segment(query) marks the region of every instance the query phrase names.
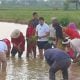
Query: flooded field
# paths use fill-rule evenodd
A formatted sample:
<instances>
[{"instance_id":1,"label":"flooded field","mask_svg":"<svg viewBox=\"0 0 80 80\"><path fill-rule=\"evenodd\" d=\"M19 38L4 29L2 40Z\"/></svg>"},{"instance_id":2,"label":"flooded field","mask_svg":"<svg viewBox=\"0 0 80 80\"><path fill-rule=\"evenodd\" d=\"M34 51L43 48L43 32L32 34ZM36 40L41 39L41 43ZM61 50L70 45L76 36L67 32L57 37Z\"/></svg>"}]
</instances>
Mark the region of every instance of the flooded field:
<instances>
[{"instance_id":1,"label":"flooded field","mask_svg":"<svg viewBox=\"0 0 80 80\"><path fill-rule=\"evenodd\" d=\"M37 57L37 59L33 59L32 57L28 60L25 55L26 55L26 53L25 51L21 59L18 58L16 54L15 58L14 58L11 57L7 59L7 68L6 72L1 72L0 70L0 80L49 80L48 77L49 77L48 73L49 69L49 67L46 62L45 60L42 60ZM10 39L10 35L13 30L16 29L20 29L24 34L25 37L25 33L26 31L27 25L16 24L12 23L2 23L1 21L0 26L0 39L4 38L6 37ZM80 66L76 63L74 64L72 64L69 69L69 80L80 80ZM57 79L55 80L62 80L62 75L60 70L56 75L56 77Z\"/></svg>"}]
</instances>

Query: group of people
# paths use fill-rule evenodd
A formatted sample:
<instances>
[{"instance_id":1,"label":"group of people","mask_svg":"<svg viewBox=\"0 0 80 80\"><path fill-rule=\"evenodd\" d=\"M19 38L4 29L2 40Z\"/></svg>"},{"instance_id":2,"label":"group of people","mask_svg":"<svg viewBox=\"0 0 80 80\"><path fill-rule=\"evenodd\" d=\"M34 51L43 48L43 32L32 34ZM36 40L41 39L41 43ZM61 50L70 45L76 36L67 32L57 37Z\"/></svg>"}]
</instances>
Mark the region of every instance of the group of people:
<instances>
[{"instance_id":1,"label":"group of people","mask_svg":"<svg viewBox=\"0 0 80 80\"><path fill-rule=\"evenodd\" d=\"M40 58L43 59L45 55L45 58L47 62L50 66L49 75L49 79L51 80L55 80L55 74L58 70L62 70L63 78L63 80L68 80L68 67L69 67L71 63L71 59L74 61L72 62L76 62L80 61L80 35L78 31L77 26L74 22L69 23L66 27L62 27L57 18L55 17L51 18L51 24L49 25L46 23L43 17L38 17L38 13L34 12L33 15L33 19L28 22L28 27L26 31L26 35L27 47L26 52L26 56L29 60L30 55L33 55L34 58L36 58L37 52L36 47L38 47L39 55ZM8 58L10 55L10 50L11 52L12 57L16 57L15 56L18 51L18 56L20 59L25 49L25 38L23 34L20 30L16 29L11 33L11 38L12 48L11 50L11 45L9 40L7 39L0 40L0 62L2 62L2 68L4 68L4 66L6 70L6 55Z\"/></svg>"}]
</instances>

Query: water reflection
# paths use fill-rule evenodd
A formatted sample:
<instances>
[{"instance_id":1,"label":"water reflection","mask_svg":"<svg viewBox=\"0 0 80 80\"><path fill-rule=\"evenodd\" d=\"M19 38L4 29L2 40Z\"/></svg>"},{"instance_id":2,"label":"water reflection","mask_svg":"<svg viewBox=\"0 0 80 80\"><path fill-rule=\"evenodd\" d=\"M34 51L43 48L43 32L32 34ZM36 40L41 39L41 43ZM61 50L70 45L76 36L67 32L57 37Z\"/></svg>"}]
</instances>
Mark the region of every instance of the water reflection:
<instances>
[{"instance_id":1,"label":"water reflection","mask_svg":"<svg viewBox=\"0 0 80 80\"><path fill-rule=\"evenodd\" d=\"M0 71L0 80L6 80L6 71L2 72L4 71Z\"/></svg>"},{"instance_id":2,"label":"water reflection","mask_svg":"<svg viewBox=\"0 0 80 80\"><path fill-rule=\"evenodd\" d=\"M31 79L36 80L48 80L45 78L48 78L48 67L44 60L35 59L33 60L29 60L28 63L27 67L28 71L28 76L27 80L33 80Z\"/></svg>"},{"instance_id":3,"label":"water reflection","mask_svg":"<svg viewBox=\"0 0 80 80\"><path fill-rule=\"evenodd\" d=\"M26 55L25 53L27 52L24 52L23 56L22 54L22 59L18 59L17 55L16 54L15 58L10 57L10 58L7 59L7 69L6 73L4 70L4 72L0 71L0 80L49 80L48 77L49 76L48 73L49 67L46 63L45 60L41 60L37 58L38 59L32 59L32 58L28 60L27 60L25 56ZM27 27L26 25L14 24L10 23L12 24L8 23L0 23L1 28L0 33L0 37L1 39L5 37L6 37L10 38L10 34L15 28L16 30L16 28L21 30L24 34L25 36L25 32ZM70 79L68 80L80 80L80 66L79 66L76 64L72 64L69 70L69 77ZM61 71L57 72L56 77L57 75L57 80L61 80L62 78ZM5 26L7 26L6 30L5 27Z\"/></svg>"},{"instance_id":4,"label":"water reflection","mask_svg":"<svg viewBox=\"0 0 80 80\"><path fill-rule=\"evenodd\" d=\"M44 60L36 59L31 59L27 60L24 56L22 59L18 59L17 57L15 58L9 58L8 61L7 72L6 79L4 80L48 80L48 71L49 67L48 66Z\"/></svg>"}]
</instances>

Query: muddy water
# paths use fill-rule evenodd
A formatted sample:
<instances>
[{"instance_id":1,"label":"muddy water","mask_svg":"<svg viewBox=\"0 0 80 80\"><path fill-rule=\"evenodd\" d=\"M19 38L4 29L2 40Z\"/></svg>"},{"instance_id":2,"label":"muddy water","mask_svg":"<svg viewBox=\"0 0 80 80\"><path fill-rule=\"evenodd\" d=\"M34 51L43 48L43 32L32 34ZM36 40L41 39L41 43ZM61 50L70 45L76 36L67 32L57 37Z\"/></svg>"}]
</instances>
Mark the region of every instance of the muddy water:
<instances>
[{"instance_id":1,"label":"muddy water","mask_svg":"<svg viewBox=\"0 0 80 80\"><path fill-rule=\"evenodd\" d=\"M34 60L31 56L30 60L27 60L25 56L26 55L25 53L27 52L24 52L23 57L22 55L22 59L18 59L17 55L16 54L15 58L10 57L10 58L7 59L7 68L6 72L4 71L5 72L0 71L0 80L49 80L48 77L49 76L48 73L49 67L45 61L46 60L40 60L39 58L35 59ZM24 34L25 37L25 33L27 26L27 25L16 24L12 23L5 23L1 22L0 25L0 39L4 38L6 37L10 39L10 35L13 30L16 29L20 29ZM80 80L80 66L76 63L77 64L72 64L69 69L69 80ZM61 80L62 79L62 75L60 70L59 72L56 73L56 76L57 80Z\"/></svg>"}]
</instances>

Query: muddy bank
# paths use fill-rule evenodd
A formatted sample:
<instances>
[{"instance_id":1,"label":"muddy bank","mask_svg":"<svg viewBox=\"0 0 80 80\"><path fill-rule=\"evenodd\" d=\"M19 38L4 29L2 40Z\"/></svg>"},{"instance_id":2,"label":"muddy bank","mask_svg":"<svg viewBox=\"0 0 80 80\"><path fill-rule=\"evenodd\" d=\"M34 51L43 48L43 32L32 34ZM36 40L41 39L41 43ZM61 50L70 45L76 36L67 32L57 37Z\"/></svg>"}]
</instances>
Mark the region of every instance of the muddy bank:
<instances>
[{"instance_id":1,"label":"muddy bank","mask_svg":"<svg viewBox=\"0 0 80 80\"><path fill-rule=\"evenodd\" d=\"M23 24L25 24L23 25L28 24L28 20L23 20L17 19L13 20L15 19L0 19L0 22L3 22L8 23L6 22L10 23L14 23Z\"/></svg>"}]
</instances>

